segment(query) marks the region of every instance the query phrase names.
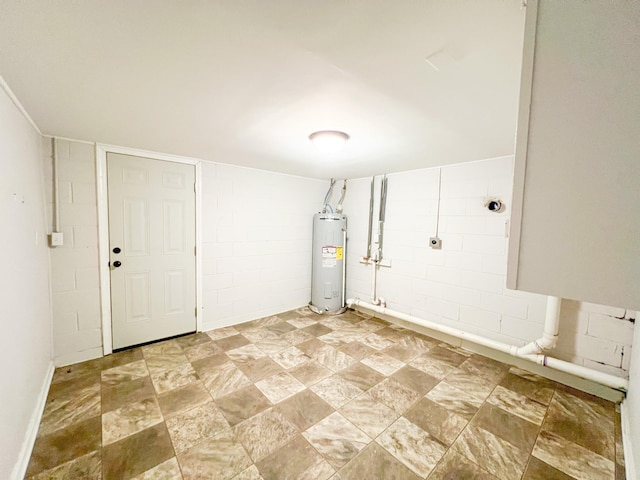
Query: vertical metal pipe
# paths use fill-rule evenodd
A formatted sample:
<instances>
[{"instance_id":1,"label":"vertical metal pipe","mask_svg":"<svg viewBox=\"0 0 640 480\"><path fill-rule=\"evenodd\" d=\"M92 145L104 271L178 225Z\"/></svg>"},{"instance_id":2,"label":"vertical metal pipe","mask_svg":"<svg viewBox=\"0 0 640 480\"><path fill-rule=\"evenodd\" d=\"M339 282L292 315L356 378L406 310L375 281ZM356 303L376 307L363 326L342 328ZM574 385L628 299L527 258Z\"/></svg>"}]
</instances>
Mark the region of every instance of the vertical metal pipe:
<instances>
[{"instance_id":1,"label":"vertical metal pipe","mask_svg":"<svg viewBox=\"0 0 640 480\"><path fill-rule=\"evenodd\" d=\"M52 144L53 174L53 206L54 210L53 227L53 232L59 232L59 209L60 211L59 202L59 191L58 180L59 168L58 163L57 140L53 136L51 140Z\"/></svg>"},{"instance_id":2,"label":"vertical metal pipe","mask_svg":"<svg viewBox=\"0 0 640 480\"><path fill-rule=\"evenodd\" d=\"M370 259L371 257L372 237L373 221L374 197L375 176L373 176L371 180L370 196L369 215L368 237L366 258Z\"/></svg>"},{"instance_id":3,"label":"vertical metal pipe","mask_svg":"<svg viewBox=\"0 0 640 480\"><path fill-rule=\"evenodd\" d=\"M345 308L346 304L346 261L347 233L347 229L343 227L343 247L342 270L342 291L341 308Z\"/></svg>"},{"instance_id":4,"label":"vertical metal pipe","mask_svg":"<svg viewBox=\"0 0 640 480\"><path fill-rule=\"evenodd\" d=\"M386 175L384 175L381 184L380 202L379 211L378 239L378 260L381 261L383 257L383 247L384 225L386 210L387 179Z\"/></svg>"}]
</instances>

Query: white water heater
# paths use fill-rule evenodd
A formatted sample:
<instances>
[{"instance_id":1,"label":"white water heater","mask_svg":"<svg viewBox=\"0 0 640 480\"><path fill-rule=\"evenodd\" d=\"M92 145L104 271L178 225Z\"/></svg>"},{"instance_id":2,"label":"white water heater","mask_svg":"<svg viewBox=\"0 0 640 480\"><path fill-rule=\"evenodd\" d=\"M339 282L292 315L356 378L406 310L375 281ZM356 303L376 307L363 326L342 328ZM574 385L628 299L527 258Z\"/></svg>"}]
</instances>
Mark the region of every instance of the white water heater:
<instances>
[{"instance_id":1,"label":"white water heater","mask_svg":"<svg viewBox=\"0 0 640 480\"><path fill-rule=\"evenodd\" d=\"M312 280L310 309L316 313L323 314L338 314L346 311L345 300L345 264L346 242L346 215L330 213L315 213L313 221L312 268Z\"/></svg>"}]
</instances>

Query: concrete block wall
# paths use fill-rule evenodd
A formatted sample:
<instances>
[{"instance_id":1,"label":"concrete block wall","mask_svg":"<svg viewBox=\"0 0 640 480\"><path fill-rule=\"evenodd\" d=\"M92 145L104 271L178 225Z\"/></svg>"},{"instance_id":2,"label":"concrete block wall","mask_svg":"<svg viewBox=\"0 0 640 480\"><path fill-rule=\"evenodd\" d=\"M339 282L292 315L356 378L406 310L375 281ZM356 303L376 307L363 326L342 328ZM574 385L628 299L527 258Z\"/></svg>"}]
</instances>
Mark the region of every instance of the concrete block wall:
<instances>
[{"instance_id":1,"label":"concrete block wall","mask_svg":"<svg viewBox=\"0 0 640 480\"><path fill-rule=\"evenodd\" d=\"M319 210L329 182L213 163L202 163L203 215L203 325L205 330L241 322L299 307L308 303L310 299L312 222L313 214Z\"/></svg>"},{"instance_id":2,"label":"concrete block wall","mask_svg":"<svg viewBox=\"0 0 640 480\"><path fill-rule=\"evenodd\" d=\"M384 240L384 258L391 261L391 268L380 267L378 278L378 295L385 297L390 308L514 345L522 345L541 336L546 306L546 296L510 290L505 287L508 240L507 236L513 175L513 156L389 175ZM595 369L622 376L627 374L630 355L633 325L624 309L565 300L562 307L561 338L552 355ZM349 181L349 189L344 205L348 218L347 295L369 301L371 297L371 267L358 262L366 251L369 202L370 178ZM503 212L493 213L484 207L486 200L499 197L507 206ZM442 250L433 250L428 245L429 237L437 235L442 239ZM376 182L375 221L377 216L380 177Z\"/></svg>"},{"instance_id":3,"label":"concrete block wall","mask_svg":"<svg viewBox=\"0 0 640 480\"><path fill-rule=\"evenodd\" d=\"M98 258L98 234L95 157L93 144L57 140L60 230L64 236L64 245L50 249L52 301L53 307L53 328L54 360L57 365L64 365L102 356L102 342ZM43 142L46 199L48 203L48 214L49 232L53 231L53 175L51 151L51 139L44 137Z\"/></svg>"},{"instance_id":4,"label":"concrete block wall","mask_svg":"<svg viewBox=\"0 0 640 480\"><path fill-rule=\"evenodd\" d=\"M202 162L202 250L203 328L207 330L257 318L305 305L310 298L312 216L321 206L328 182L227 165ZM58 173L60 208L60 230L64 235L64 245L50 249L53 310L54 357L57 365L64 365L102 356L102 338L99 287L96 183L94 145L87 143L58 140ZM50 139L43 139L43 161L48 212L49 230L53 229L53 176Z\"/></svg>"}]
</instances>

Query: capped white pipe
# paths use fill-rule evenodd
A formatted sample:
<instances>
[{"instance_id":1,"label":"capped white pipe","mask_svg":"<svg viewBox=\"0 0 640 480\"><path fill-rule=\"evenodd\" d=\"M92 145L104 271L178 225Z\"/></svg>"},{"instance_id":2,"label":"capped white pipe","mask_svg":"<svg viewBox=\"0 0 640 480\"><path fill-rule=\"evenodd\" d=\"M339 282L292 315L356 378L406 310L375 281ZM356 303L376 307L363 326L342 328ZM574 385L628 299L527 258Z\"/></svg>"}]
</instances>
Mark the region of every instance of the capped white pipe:
<instances>
[{"instance_id":1,"label":"capped white pipe","mask_svg":"<svg viewBox=\"0 0 640 480\"><path fill-rule=\"evenodd\" d=\"M540 354L523 354L518 352L519 348L458 329L426 320L407 314L352 298L347 300L348 307L357 306L418 325L489 348L537 363L542 366L574 375L600 384L611 388L626 392L629 386L628 380L577 365ZM559 307L559 298L548 303L547 311L551 310L555 313L556 303Z\"/></svg>"}]
</instances>

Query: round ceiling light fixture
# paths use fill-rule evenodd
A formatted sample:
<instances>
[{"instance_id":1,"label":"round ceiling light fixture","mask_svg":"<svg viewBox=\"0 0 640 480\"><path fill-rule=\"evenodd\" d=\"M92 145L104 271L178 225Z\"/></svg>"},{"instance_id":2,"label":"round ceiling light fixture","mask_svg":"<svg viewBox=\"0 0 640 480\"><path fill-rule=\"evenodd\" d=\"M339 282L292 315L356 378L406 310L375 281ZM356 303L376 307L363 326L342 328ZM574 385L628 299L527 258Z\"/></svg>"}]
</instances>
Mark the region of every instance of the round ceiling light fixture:
<instances>
[{"instance_id":1,"label":"round ceiling light fixture","mask_svg":"<svg viewBox=\"0 0 640 480\"><path fill-rule=\"evenodd\" d=\"M320 152L326 154L334 154L340 151L344 146L349 137L345 132L332 130L323 130L314 132L309 135L309 139Z\"/></svg>"}]
</instances>

